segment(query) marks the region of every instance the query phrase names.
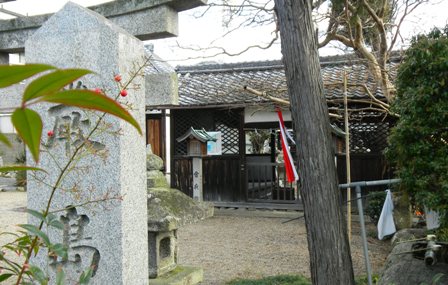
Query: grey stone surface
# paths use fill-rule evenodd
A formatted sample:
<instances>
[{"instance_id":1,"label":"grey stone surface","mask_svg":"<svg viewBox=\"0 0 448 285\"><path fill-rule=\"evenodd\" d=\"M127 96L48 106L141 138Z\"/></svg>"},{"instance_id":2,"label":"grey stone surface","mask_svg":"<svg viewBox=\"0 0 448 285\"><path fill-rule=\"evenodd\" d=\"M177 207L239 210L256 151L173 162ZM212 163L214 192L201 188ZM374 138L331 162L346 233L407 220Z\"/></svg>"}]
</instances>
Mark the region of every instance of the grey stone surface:
<instances>
[{"instance_id":1,"label":"grey stone surface","mask_svg":"<svg viewBox=\"0 0 448 285\"><path fill-rule=\"evenodd\" d=\"M195 201L183 193L176 189L162 188L148 188L148 213L147 217L148 223L148 231L168 231L176 229L183 225L194 223L212 216L214 207L211 203Z\"/></svg>"},{"instance_id":2,"label":"grey stone surface","mask_svg":"<svg viewBox=\"0 0 448 285\"><path fill-rule=\"evenodd\" d=\"M144 138L130 125L112 116L105 116L96 135L89 138L90 154L88 148L82 151L83 157L76 162L76 166L64 179L61 185L62 190L56 191L51 210L69 209L58 213L58 217L66 226L63 231L48 229L49 236L55 242L64 242L69 248L69 260L49 260L44 249L31 262L46 268L53 277L57 266L62 265L68 277L74 281L88 266L95 265L94 274L91 284L148 284L147 219L146 189L145 152ZM82 78L82 84L90 88L101 88L113 97L119 92L113 79L113 74L121 74L124 81L128 80L134 66L140 64L144 55L142 43L137 39L102 16L69 1L63 9L51 17L26 43L26 62L37 62L50 64L62 68L87 68L97 73ZM42 115L44 127L43 133L54 130L55 136L43 139L45 147L51 155L43 152L38 166L48 170L48 175L41 174L37 177L28 177L28 209L43 209L51 191L47 184L54 184L57 179L59 166L65 165L74 151L78 139L85 141L85 136L96 123L99 114L59 105L39 105L36 109ZM144 123L144 79L138 76L129 88L127 97L118 99L121 103L132 104L131 112L142 127ZM106 199L106 202L90 204L82 207L76 205L98 199ZM74 133L64 133L63 129L69 126ZM42 184L39 180L44 180L46 184ZM30 222L37 222L30 217Z\"/></svg>"},{"instance_id":3,"label":"grey stone surface","mask_svg":"<svg viewBox=\"0 0 448 285\"><path fill-rule=\"evenodd\" d=\"M1 88L0 91L0 99L2 110L2 112L7 113L12 113L13 109L20 106L22 97L17 95L18 96L13 96L10 94L23 94L24 89L24 85L21 83L5 88Z\"/></svg>"},{"instance_id":4,"label":"grey stone surface","mask_svg":"<svg viewBox=\"0 0 448 285\"><path fill-rule=\"evenodd\" d=\"M161 170L163 167L163 161L159 156L150 153L146 155L147 166L147 170Z\"/></svg>"},{"instance_id":5,"label":"grey stone surface","mask_svg":"<svg viewBox=\"0 0 448 285\"><path fill-rule=\"evenodd\" d=\"M393 236L391 240L392 245L396 245L402 242L412 240L421 239L426 237L426 233L425 229L419 228L406 228L408 229L403 229L396 232Z\"/></svg>"},{"instance_id":6,"label":"grey stone surface","mask_svg":"<svg viewBox=\"0 0 448 285\"><path fill-rule=\"evenodd\" d=\"M132 12L132 16L125 14L119 14L110 18L111 21L130 32L132 34L142 40L158 39L176 36L178 35L178 12L169 6L162 5L143 10L136 10ZM128 1L127 1L129 3L133 3Z\"/></svg>"},{"instance_id":7,"label":"grey stone surface","mask_svg":"<svg viewBox=\"0 0 448 285\"><path fill-rule=\"evenodd\" d=\"M400 243L395 246L388 257L382 273L378 282L379 285L388 285L392 284L397 285L422 284L448 284L448 264L440 262L433 266L426 266L424 260L413 258L412 253L404 253L411 251L412 242ZM439 283L433 283L433 278L440 273L444 274Z\"/></svg>"},{"instance_id":8,"label":"grey stone surface","mask_svg":"<svg viewBox=\"0 0 448 285\"><path fill-rule=\"evenodd\" d=\"M176 72L164 73L153 73L145 75L145 82L147 90L146 93L146 105L149 106L174 105L179 105L178 86L178 80Z\"/></svg>"},{"instance_id":9,"label":"grey stone surface","mask_svg":"<svg viewBox=\"0 0 448 285\"><path fill-rule=\"evenodd\" d=\"M176 36L178 31L177 13L189 9L205 4L207 0L141 0L137 1L121 0L116 0L111 2L105 3L90 7L91 10L108 18L115 23L142 40L155 39ZM34 16L17 18L9 20L0 20L0 50L4 51L13 52L23 51L25 41L51 16L51 14Z\"/></svg>"},{"instance_id":10,"label":"grey stone surface","mask_svg":"<svg viewBox=\"0 0 448 285\"><path fill-rule=\"evenodd\" d=\"M153 46L144 46L151 60L151 65L145 69L146 98L146 105L149 106L172 105L179 105L178 88L178 77L173 67L167 63L153 52Z\"/></svg>"},{"instance_id":11,"label":"grey stone surface","mask_svg":"<svg viewBox=\"0 0 448 285\"><path fill-rule=\"evenodd\" d=\"M178 255L177 234L177 230L173 229L172 230L160 232L148 232L148 244L149 266L148 270L149 272L149 278L155 278L168 272L176 268L177 264Z\"/></svg>"}]
</instances>

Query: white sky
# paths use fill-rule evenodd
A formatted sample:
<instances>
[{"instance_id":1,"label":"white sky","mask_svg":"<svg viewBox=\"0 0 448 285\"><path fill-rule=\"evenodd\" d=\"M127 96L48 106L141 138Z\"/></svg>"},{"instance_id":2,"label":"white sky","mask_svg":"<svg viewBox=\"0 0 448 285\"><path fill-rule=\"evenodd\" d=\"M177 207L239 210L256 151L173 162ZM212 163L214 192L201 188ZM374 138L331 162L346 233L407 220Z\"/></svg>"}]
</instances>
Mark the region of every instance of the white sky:
<instances>
[{"instance_id":1,"label":"white sky","mask_svg":"<svg viewBox=\"0 0 448 285\"><path fill-rule=\"evenodd\" d=\"M219 56L212 58L200 58L204 53L185 50L177 48L177 41L182 46L206 47L211 46L221 46L232 52L238 52L251 45L265 45L271 38L272 27L265 27L241 29L230 37L220 38L224 31L222 24L222 12L218 9L208 13L203 17L199 18L193 17L205 9L200 7L195 9L180 13L179 20L179 37L163 40L151 41L155 46L155 53L167 60L173 65L182 64L180 65L192 64L203 61L234 62L280 59L281 55L279 42L268 50L254 49L238 57ZM426 4L419 7L413 15L402 25L402 35L404 39L409 39L412 35L429 31L433 26L444 27L448 22L448 0L431 0L433 4ZM58 11L67 1L65 0L18 0L1 4L0 7L26 15L33 15ZM112 0L71 0L84 6L107 2ZM334 49L320 49L321 55L333 54L338 51ZM4 14L0 13L0 18L11 18ZM189 58L196 58L187 60Z\"/></svg>"}]
</instances>

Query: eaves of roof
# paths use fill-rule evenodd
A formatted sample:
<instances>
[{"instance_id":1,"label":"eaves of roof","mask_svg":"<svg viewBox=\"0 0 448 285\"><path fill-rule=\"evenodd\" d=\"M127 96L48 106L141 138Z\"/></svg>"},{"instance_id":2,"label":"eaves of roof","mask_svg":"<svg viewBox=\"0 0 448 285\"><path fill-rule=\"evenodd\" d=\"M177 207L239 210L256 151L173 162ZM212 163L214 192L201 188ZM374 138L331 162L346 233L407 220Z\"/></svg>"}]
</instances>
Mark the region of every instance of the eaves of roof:
<instances>
[{"instance_id":1,"label":"eaves of roof","mask_svg":"<svg viewBox=\"0 0 448 285\"><path fill-rule=\"evenodd\" d=\"M265 61L222 64L211 64L188 66L179 66L175 68L179 79L179 107L235 105L242 105L259 104L272 102L268 99L259 97L246 90L245 86L276 98L288 100L286 79L282 62L278 61ZM348 94L349 98L362 99L369 97L361 85L366 85L380 101L385 99L380 88L376 83L365 64L357 58L344 56L335 56L331 57L321 58L321 69L326 99L339 99L343 97L342 83L343 73L347 71L348 83L354 86L349 87ZM394 58L388 65L390 76L395 78L399 58Z\"/></svg>"}]
</instances>

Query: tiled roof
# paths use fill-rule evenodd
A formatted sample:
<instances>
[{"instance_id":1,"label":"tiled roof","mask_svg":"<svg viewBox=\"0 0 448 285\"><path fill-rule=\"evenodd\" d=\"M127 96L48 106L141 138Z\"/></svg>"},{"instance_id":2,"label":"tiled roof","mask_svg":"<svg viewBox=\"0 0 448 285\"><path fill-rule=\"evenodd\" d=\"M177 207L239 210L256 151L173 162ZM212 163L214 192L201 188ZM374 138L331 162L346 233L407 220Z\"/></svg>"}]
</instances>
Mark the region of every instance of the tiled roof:
<instances>
[{"instance_id":1,"label":"tiled roof","mask_svg":"<svg viewBox=\"0 0 448 285\"><path fill-rule=\"evenodd\" d=\"M244 89L245 86L277 98L288 99L286 80L284 73L284 68L281 61L262 61L231 64L207 64L191 66L180 66L176 68L179 78L179 102L181 106L219 105L248 104L259 104L270 100L261 98ZM341 56L321 58L321 68L327 99L342 98L342 85L331 85L341 83L344 70L348 73L348 84L366 84L370 90L376 90L375 96L380 99L384 99L380 88L375 86L375 83L366 66L356 59ZM349 87L348 96L354 98L367 98L366 92L360 87ZM397 62L393 61L389 66L389 71L394 79L396 72Z\"/></svg>"}]
</instances>

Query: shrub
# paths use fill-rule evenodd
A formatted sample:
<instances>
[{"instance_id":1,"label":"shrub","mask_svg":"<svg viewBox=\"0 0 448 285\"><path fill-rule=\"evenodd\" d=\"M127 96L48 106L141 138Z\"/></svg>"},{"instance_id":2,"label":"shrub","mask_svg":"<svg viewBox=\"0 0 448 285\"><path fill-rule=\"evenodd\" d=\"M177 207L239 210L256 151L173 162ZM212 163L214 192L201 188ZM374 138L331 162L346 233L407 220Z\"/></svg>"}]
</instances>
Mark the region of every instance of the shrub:
<instances>
[{"instance_id":1,"label":"shrub","mask_svg":"<svg viewBox=\"0 0 448 285\"><path fill-rule=\"evenodd\" d=\"M406 191L417 206L426 206L431 209L438 211L441 216L441 223L444 228L448 225L448 110L448 25L444 31L436 29L427 35L421 35L413 39L411 46L407 51L403 62L400 66L397 77L397 96L391 107L400 116L397 126L392 130L389 140L389 147L386 153L389 160L395 164L398 176L402 179L401 188Z\"/></svg>"},{"instance_id":2,"label":"shrub","mask_svg":"<svg viewBox=\"0 0 448 285\"><path fill-rule=\"evenodd\" d=\"M384 203L386 196L386 192L384 191L380 191L382 192L377 192L368 198L368 204L366 208L366 213L374 224L377 225L379 220Z\"/></svg>"}]
</instances>

